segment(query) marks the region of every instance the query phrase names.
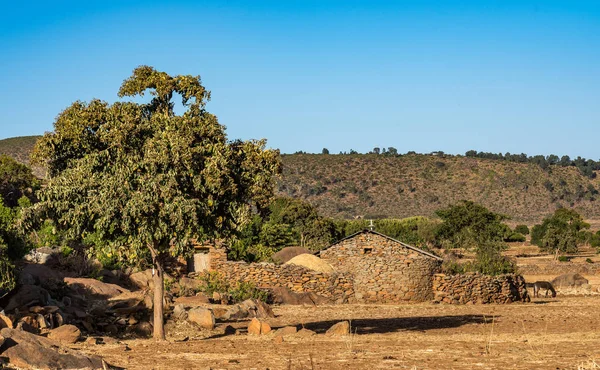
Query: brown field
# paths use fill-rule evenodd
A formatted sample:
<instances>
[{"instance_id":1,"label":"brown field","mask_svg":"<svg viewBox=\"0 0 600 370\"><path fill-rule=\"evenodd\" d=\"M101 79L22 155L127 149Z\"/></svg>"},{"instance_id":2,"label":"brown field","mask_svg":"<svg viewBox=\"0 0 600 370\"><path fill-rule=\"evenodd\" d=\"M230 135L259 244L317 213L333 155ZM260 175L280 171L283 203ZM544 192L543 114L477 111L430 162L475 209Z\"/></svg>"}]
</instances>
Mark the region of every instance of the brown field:
<instances>
[{"instance_id":1,"label":"brown field","mask_svg":"<svg viewBox=\"0 0 600 370\"><path fill-rule=\"evenodd\" d=\"M319 333L311 337L286 337L283 343L275 344L274 335L250 336L245 333L223 335L224 323L209 336L197 330L170 327L170 338L167 343L157 344L151 340L124 340L116 344L92 345L82 344L75 346L85 352L102 355L111 364L133 369L425 369L580 369L597 368L594 361L600 364L600 316L598 312L600 296L562 296L555 299L537 299L528 304L496 305L464 305L460 306L425 304L389 305L354 305L307 307L289 306L274 307L277 317L268 321L274 328L286 325L304 326ZM342 320L351 320L353 334L345 337L328 337L322 333L334 323ZM235 327L245 328L246 323L240 321Z\"/></svg>"}]
</instances>

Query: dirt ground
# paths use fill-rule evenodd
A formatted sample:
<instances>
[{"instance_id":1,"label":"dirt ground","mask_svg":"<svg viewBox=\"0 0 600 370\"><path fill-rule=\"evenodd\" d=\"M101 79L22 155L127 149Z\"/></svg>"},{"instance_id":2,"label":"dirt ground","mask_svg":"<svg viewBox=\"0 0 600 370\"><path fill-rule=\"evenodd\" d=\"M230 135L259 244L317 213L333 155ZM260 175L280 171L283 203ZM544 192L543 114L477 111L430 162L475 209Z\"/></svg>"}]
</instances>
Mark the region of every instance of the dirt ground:
<instances>
[{"instance_id":1,"label":"dirt ground","mask_svg":"<svg viewBox=\"0 0 600 370\"><path fill-rule=\"evenodd\" d=\"M223 334L224 323L209 333L190 328L170 328L170 339L165 343L157 344L151 340L124 340L114 344L95 345L81 344L72 346L86 352L103 356L108 363L130 369L423 369L588 369L600 364L600 296L559 296L554 299L534 299L533 303L505 305L436 305L431 303L399 305L353 305L306 307L302 306L288 306L274 307L277 318L266 320L275 328L287 325L303 326L317 332L315 336L305 337L291 336L279 344L274 341L274 335L250 336L245 333L246 321L233 325L240 329L238 334ZM353 334L345 337L328 337L324 333L331 325L342 320L351 320Z\"/></svg>"}]
</instances>

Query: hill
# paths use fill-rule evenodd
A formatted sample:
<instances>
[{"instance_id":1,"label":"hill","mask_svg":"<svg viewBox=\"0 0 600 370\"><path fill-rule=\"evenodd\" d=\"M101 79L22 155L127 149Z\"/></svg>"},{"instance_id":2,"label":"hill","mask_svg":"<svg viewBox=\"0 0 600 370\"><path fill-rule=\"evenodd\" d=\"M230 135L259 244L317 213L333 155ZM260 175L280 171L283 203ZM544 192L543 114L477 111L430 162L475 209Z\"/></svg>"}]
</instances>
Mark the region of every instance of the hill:
<instances>
[{"instance_id":1,"label":"hill","mask_svg":"<svg viewBox=\"0 0 600 370\"><path fill-rule=\"evenodd\" d=\"M572 207L588 218L600 219L600 180L583 175L576 167L549 166L545 169L534 163L522 163L469 157L410 154L399 156L385 156L372 154L329 155L317 154L282 155L283 174L278 184L279 195L303 198L318 207L321 212L328 216L344 218L362 217L406 217L418 215L431 216L436 210L462 199L469 199L482 204L494 211L508 215L516 222L537 222L559 207Z\"/></svg>"},{"instance_id":2,"label":"hill","mask_svg":"<svg viewBox=\"0 0 600 370\"><path fill-rule=\"evenodd\" d=\"M325 215L339 218L370 217L407 217L419 215L430 216L437 210L461 199L469 199L482 204L494 211L506 214L515 222L538 222L559 207L573 207L589 219L600 219L600 179L585 175L575 166L541 166L535 163L523 163L475 157L423 154L409 154L398 156L388 156L373 154L346 154L334 155L312 154L282 154L283 172L277 186L278 194L304 199L315 205ZM27 136L0 140L0 154L6 154L28 165L30 152L39 136ZM33 170L37 176L43 176L43 169Z\"/></svg>"}]
</instances>

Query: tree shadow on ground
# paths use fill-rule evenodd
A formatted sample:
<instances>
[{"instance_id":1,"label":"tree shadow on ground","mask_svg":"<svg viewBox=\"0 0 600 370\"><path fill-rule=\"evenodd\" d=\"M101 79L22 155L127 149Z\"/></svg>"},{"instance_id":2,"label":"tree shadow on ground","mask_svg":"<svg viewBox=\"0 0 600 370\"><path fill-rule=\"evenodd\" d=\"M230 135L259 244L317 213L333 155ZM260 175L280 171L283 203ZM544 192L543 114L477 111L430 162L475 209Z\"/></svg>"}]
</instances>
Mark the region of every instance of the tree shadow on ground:
<instances>
[{"instance_id":1,"label":"tree shadow on ground","mask_svg":"<svg viewBox=\"0 0 600 370\"><path fill-rule=\"evenodd\" d=\"M493 318L482 315L457 315L455 316L443 316L411 317L393 318L363 319L351 320L352 333L361 334L380 334L404 331L425 331L435 329L441 329L454 328L470 324L476 324L491 323ZM338 320L328 320L315 322L305 323L304 327L319 333L324 333L333 325L340 321Z\"/></svg>"}]
</instances>

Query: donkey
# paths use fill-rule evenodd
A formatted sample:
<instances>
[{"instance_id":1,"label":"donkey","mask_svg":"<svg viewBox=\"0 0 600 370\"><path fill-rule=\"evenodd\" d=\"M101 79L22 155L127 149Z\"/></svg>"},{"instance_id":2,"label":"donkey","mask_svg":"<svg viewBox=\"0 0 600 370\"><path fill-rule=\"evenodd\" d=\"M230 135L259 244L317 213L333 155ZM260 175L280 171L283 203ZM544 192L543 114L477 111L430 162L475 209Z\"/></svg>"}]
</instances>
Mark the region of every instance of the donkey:
<instances>
[{"instance_id":1,"label":"donkey","mask_svg":"<svg viewBox=\"0 0 600 370\"><path fill-rule=\"evenodd\" d=\"M527 283L526 286L528 287L532 287L534 290L534 296L535 298L539 298L539 292L542 288L546 290L545 295L546 298L548 295L548 291L552 291L552 298L556 297L556 292L554 288L550 282L544 281L538 281L534 283Z\"/></svg>"}]
</instances>

